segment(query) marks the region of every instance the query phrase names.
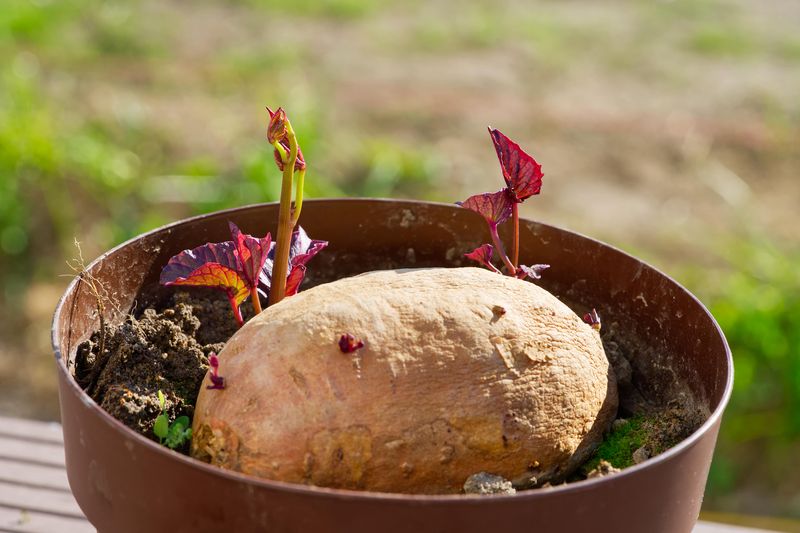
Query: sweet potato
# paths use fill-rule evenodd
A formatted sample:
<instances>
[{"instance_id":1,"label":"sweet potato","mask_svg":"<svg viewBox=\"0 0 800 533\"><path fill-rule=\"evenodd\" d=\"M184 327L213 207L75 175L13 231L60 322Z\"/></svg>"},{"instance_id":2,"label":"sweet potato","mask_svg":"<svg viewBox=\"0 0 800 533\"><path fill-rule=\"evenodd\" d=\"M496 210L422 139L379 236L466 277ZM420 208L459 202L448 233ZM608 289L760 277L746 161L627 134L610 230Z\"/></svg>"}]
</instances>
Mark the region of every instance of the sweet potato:
<instances>
[{"instance_id":1,"label":"sweet potato","mask_svg":"<svg viewBox=\"0 0 800 533\"><path fill-rule=\"evenodd\" d=\"M312 288L265 310L237 332L219 355L220 371L227 383L225 390L201 390L196 407L191 455L218 465L269 479L331 487L405 493L458 493L469 476L481 471L503 476L519 487L562 479L587 458L616 414L617 394L614 376L597 333L555 297L535 284L476 268L436 269L375 271ZM366 345L351 353L343 353L339 345L340 336L350 333Z\"/></svg>"}]
</instances>

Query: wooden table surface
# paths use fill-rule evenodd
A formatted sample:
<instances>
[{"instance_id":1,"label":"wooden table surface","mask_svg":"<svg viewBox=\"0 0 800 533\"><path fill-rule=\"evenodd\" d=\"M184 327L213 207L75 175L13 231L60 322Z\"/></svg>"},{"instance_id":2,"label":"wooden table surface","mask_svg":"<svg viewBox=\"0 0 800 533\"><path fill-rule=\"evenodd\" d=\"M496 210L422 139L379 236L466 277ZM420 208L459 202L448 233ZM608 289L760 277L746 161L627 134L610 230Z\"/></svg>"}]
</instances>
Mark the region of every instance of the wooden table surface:
<instances>
[{"instance_id":1,"label":"wooden table surface","mask_svg":"<svg viewBox=\"0 0 800 533\"><path fill-rule=\"evenodd\" d=\"M67 479L64 458L62 434L60 424L0 417L0 532L74 533L95 532L72 496ZM756 533L765 531L700 521L692 533Z\"/></svg>"}]
</instances>

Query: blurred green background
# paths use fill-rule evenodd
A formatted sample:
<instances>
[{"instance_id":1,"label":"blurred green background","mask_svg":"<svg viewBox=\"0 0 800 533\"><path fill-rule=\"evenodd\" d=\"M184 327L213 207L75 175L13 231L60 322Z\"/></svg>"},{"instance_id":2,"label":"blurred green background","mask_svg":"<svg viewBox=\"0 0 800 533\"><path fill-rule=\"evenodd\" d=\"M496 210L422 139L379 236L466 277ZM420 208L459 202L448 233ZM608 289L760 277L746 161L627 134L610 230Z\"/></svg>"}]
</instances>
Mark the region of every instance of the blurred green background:
<instances>
[{"instance_id":1,"label":"blurred green background","mask_svg":"<svg viewBox=\"0 0 800 533\"><path fill-rule=\"evenodd\" d=\"M183 217L225 207L277 199L278 175L264 142L265 104L288 108L309 164L308 196L392 196L454 201L499 185L500 175L485 126L499 127L537 157L546 170L544 194L525 204L522 215L562 225L607 241L643 257L682 281L710 306L730 339L738 369L735 391L722 431L704 509L800 518L800 220L800 4L793 1L639 0L512 1L413 0L373 3L363 0L110 1L94 0L6 0L0 12L0 413L57 420L57 397L48 330L52 310L67 281L65 259L74 256L73 239L81 240L87 259L140 232Z\"/></svg>"}]
</instances>

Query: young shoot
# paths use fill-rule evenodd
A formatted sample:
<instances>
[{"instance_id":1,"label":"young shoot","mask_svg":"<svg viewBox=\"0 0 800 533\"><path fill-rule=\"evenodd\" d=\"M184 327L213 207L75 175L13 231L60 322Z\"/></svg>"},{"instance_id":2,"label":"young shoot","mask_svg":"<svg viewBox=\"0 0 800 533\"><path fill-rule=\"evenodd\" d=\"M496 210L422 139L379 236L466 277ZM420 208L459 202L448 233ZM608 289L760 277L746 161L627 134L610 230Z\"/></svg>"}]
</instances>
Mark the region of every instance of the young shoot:
<instances>
[{"instance_id":1,"label":"young shoot","mask_svg":"<svg viewBox=\"0 0 800 533\"><path fill-rule=\"evenodd\" d=\"M153 430L155 436L159 438L159 443L165 445L171 449L176 449L181 447L191 439L192 432L190 419L186 416L180 416L174 422L170 423L166 408L166 399L162 391L159 389L157 395L161 412L156 419L154 423Z\"/></svg>"},{"instance_id":2,"label":"young shoot","mask_svg":"<svg viewBox=\"0 0 800 533\"><path fill-rule=\"evenodd\" d=\"M282 172L282 179L276 246L274 273L269 294L269 305L280 302L287 295L287 279L291 274L289 270L290 253L293 230L297 224L302 207L306 164L290 121L283 109L279 107L275 112L268 108L270 119L267 130L267 140L273 146L276 164ZM298 272L289 280L293 283L288 288L296 290ZM292 186L296 186L294 202L292 202ZM304 266L300 271L304 272Z\"/></svg>"},{"instance_id":3,"label":"young shoot","mask_svg":"<svg viewBox=\"0 0 800 533\"><path fill-rule=\"evenodd\" d=\"M483 193L472 196L463 202L457 202L460 206L474 211L483 216L488 225L493 244L484 244L464 256L481 264L493 272L502 273L492 262L496 249L505 267L507 275L523 279L527 277L534 279L540 279L542 271L550 265L539 264L528 266L519 264L519 217L518 210L519 204L532 196L540 193L543 175L539 164L516 144L498 130L489 127L489 132L493 142L501 168L506 187L494 193ZM514 228L511 255L507 254L499 235L498 228L511 217Z\"/></svg>"}]
</instances>

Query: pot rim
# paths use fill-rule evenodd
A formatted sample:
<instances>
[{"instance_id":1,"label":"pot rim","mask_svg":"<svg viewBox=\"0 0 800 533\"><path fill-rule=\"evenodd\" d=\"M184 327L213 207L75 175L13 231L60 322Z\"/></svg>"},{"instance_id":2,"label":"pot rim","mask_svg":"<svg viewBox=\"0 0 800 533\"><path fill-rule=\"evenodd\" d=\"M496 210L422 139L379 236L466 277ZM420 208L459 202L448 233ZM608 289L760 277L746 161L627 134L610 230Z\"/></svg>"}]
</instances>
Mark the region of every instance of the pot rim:
<instances>
[{"instance_id":1,"label":"pot rim","mask_svg":"<svg viewBox=\"0 0 800 533\"><path fill-rule=\"evenodd\" d=\"M330 497L336 499L423 503L458 503L465 499L490 502L514 499L533 499L546 496L555 492L577 492L588 490L610 478L634 475L641 470L650 468L679 454L696 443L711 427L718 423L730 399L733 385L733 363L732 354L726 338L717 321L703 303L681 284L655 267L611 245L574 231L526 218L520 218L524 222L533 222L545 227L558 230L603 246L638 262L667 279L694 301L711 321L725 348L727 377L724 390L719 402L705 422L688 437L662 453L639 464L630 466L608 477L600 477L557 485L544 490L528 490L510 494L469 495L459 494L432 495L379 492L328 488L271 480L216 467L169 449L133 431L108 413L81 389L67 368L65 358L61 351L57 328L66 298L75 288L81 278L77 276L71 281L56 306L51 328L51 342L59 374L79 396L84 404L96 414L108 425L156 453L167 454L189 467L225 477L237 482L257 485L263 488L284 491L302 495ZM203 214L179 220L138 235L108 250L85 267L89 271L108 256L144 237L174 229L189 222L193 222L230 213L259 209L265 206L277 205L277 201L247 205ZM402 205L420 205L458 208L452 204L441 202L385 198L321 198L305 200L309 204L342 203L380 203Z\"/></svg>"}]
</instances>

